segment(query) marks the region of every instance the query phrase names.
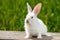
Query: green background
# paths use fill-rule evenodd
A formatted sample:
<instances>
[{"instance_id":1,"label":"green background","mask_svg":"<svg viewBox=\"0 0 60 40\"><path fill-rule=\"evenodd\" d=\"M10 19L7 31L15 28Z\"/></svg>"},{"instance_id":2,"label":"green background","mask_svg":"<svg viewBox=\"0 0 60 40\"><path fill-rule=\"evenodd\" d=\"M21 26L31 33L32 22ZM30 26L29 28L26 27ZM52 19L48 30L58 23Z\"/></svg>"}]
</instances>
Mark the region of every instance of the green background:
<instances>
[{"instance_id":1,"label":"green background","mask_svg":"<svg viewBox=\"0 0 60 40\"><path fill-rule=\"evenodd\" d=\"M4 30L7 31L5 30L16 31L24 31L24 20L26 16L27 12L27 7L26 3L28 2L32 8L34 8L36 4L41 2L42 3L42 7L41 11L38 16L38 18L39 18L47 25L48 31L53 32L60 32L60 0L0 0L0 30Z\"/></svg>"}]
</instances>

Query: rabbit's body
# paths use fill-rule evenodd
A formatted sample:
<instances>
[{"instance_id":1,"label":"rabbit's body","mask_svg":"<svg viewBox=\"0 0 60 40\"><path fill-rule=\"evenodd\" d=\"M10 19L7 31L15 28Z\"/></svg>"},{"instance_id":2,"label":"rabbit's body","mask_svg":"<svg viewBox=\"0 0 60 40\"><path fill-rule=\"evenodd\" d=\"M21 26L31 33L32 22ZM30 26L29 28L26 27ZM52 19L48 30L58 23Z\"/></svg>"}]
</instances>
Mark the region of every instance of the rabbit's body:
<instances>
[{"instance_id":1,"label":"rabbit's body","mask_svg":"<svg viewBox=\"0 0 60 40\"><path fill-rule=\"evenodd\" d=\"M41 3L39 3L39 5L38 3L32 12L32 10L30 6L29 5L28 3L27 5L28 9L28 13L26 17L24 27L25 27L26 37L24 38L28 38L32 36L38 36L38 38L41 38L41 35L48 35L49 36L47 33L47 28L45 24L43 23L41 19L37 18L37 14L38 14L41 8Z\"/></svg>"},{"instance_id":2,"label":"rabbit's body","mask_svg":"<svg viewBox=\"0 0 60 40\"><path fill-rule=\"evenodd\" d=\"M34 22L30 24L24 23L26 24L25 27L25 28L27 31L28 32L33 35L35 34L36 36L39 32L41 35L45 35L43 34L47 33L47 28L45 24L39 19L35 20L31 22ZM34 21L35 21L37 22L35 23Z\"/></svg>"}]
</instances>

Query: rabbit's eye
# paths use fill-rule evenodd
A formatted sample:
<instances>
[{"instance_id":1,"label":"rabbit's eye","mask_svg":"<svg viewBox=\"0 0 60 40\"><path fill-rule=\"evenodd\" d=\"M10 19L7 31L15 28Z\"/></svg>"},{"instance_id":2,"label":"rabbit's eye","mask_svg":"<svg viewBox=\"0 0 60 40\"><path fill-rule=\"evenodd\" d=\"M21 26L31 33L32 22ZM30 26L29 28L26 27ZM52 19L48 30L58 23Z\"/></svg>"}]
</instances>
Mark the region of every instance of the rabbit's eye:
<instances>
[{"instance_id":1,"label":"rabbit's eye","mask_svg":"<svg viewBox=\"0 0 60 40\"><path fill-rule=\"evenodd\" d=\"M33 18L33 17L34 16L30 17Z\"/></svg>"}]
</instances>

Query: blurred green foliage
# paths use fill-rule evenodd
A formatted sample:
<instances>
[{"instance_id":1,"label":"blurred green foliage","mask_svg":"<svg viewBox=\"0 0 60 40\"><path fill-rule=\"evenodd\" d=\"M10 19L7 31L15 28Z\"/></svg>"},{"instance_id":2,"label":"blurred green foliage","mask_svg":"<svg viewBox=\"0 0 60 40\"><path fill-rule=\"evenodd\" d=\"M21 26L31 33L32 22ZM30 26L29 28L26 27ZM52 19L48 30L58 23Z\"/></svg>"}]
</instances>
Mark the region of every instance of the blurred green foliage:
<instances>
[{"instance_id":1,"label":"blurred green foliage","mask_svg":"<svg viewBox=\"0 0 60 40\"><path fill-rule=\"evenodd\" d=\"M39 13L38 18L41 18L39 19L43 20L43 22L47 25L48 31L53 32L60 32L60 0L0 0L0 30L5 30L6 32L6 30L19 31L23 31L24 29L24 20L26 16L27 12L27 7L26 3L28 2L31 6L33 9L35 5L40 2L42 3L42 8L40 14Z\"/></svg>"}]
</instances>

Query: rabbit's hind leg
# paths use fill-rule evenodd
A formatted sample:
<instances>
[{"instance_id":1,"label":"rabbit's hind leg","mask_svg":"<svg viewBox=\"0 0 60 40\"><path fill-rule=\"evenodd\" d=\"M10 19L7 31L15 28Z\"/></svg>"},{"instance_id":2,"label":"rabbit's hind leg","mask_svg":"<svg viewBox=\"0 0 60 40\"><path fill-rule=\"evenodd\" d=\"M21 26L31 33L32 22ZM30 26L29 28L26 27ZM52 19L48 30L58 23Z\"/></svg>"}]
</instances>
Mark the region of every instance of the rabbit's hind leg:
<instances>
[{"instance_id":1,"label":"rabbit's hind leg","mask_svg":"<svg viewBox=\"0 0 60 40\"><path fill-rule=\"evenodd\" d=\"M51 36L51 34L47 33L45 33L42 35Z\"/></svg>"}]
</instances>

